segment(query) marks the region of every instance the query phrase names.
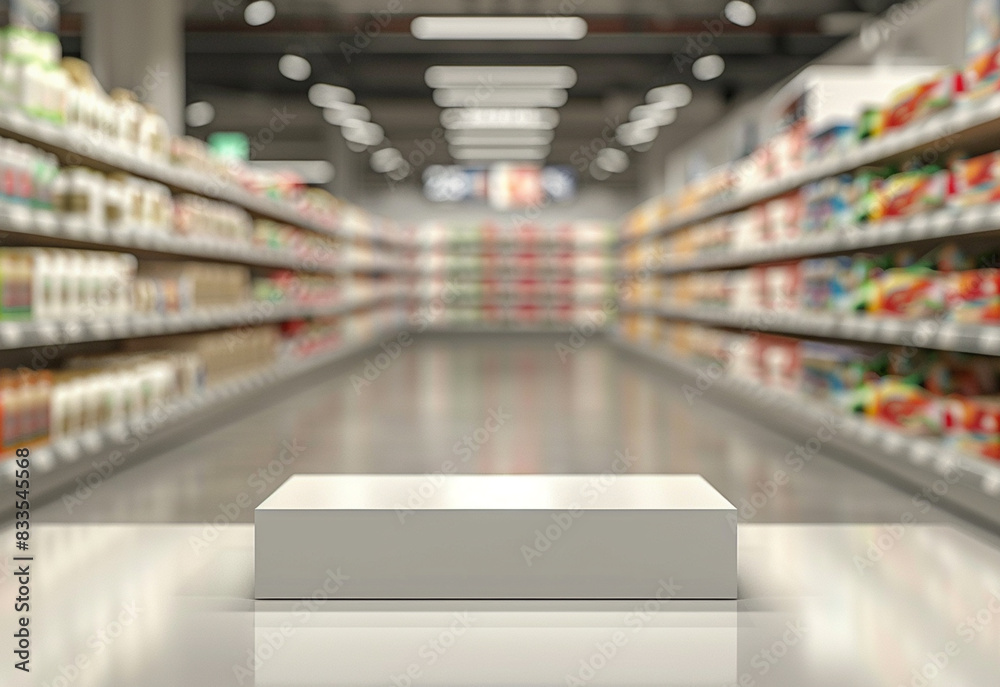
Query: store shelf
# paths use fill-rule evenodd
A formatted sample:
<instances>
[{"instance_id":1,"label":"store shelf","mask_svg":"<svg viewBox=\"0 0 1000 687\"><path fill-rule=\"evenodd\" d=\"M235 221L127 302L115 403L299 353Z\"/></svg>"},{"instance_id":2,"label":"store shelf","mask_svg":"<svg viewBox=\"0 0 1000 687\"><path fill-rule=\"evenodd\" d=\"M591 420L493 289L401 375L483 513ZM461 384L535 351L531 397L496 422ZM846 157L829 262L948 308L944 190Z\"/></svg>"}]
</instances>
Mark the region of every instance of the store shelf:
<instances>
[{"instance_id":1,"label":"store shelf","mask_svg":"<svg viewBox=\"0 0 1000 687\"><path fill-rule=\"evenodd\" d=\"M350 239L359 238L356 234L341 227L314 221L304 216L295 208L284 203L257 196L241 187L222 183L213 177L160 162L155 162L139 158L130 151L90 132L75 134L66 128L28 117L18 112L0 110L0 136L24 142L55 154L64 162L76 165L82 165L105 171L121 171L163 184L176 192L189 193L227 202L243 208L253 215L292 225L316 233ZM379 233L364 238L390 244L399 243L395 237Z\"/></svg>"},{"instance_id":2,"label":"store shelf","mask_svg":"<svg viewBox=\"0 0 1000 687\"><path fill-rule=\"evenodd\" d=\"M82 222L66 221L51 213L34 211L0 202L0 232L21 237L29 241L42 239L59 242L65 242L96 249L119 249L264 267L334 275L353 272L388 273L406 272L412 269L402 258L362 259L342 256L326 261L304 259L287 252L223 239L177 235L136 230L110 231L91 227Z\"/></svg>"},{"instance_id":3,"label":"store shelf","mask_svg":"<svg viewBox=\"0 0 1000 687\"><path fill-rule=\"evenodd\" d=\"M1000 202L965 208L946 208L905 218L852 226L837 230L804 236L796 240L778 244L768 244L746 249L719 251L701 256L668 262L655 271L662 274L671 274L754 265L794 259L851 253L855 251L894 247L902 244L967 237L986 236L1000 232Z\"/></svg>"},{"instance_id":4,"label":"store shelf","mask_svg":"<svg viewBox=\"0 0 1000 687\"><path fill-rule=\"evenodd\" d=\"M114 451L119 451L125 462L145 444L161 438L169 432L177 430L226 405L239 403L260 392L283 382L306 374L367 349L390 330L385 330L362 342L345 344L335 350L304 361L284 361L267 370L222 383L199 394L167 403L139 418L92 430L79 435L63 438L49 444L31 448L32 472L32 495L37 498L51 492L75 478L80 471L93 470L92 461L105 459ZM14 502L12 494L14 465L13 460L2 460L0 464L0 517L4 516Z\"/></svg>"},{"instance_id":5,"label":"store shelf","mask_svg":"<svg viewBox=\"0 0 1000 687\"><path fill-rule=\"evenodd\" d=\"M490 323L478 322L443 322L432 324L426 331L445 334L466 333L487 334L519 333L524 334L530 333L567 334L571 333L576 325L572 323L531 323L497 322Z\"/></svg>"},{"instance_id":6,"label":"store shelf","mask_svg":"<svg viewBox=\"0 0 1000 687\"><path fill-rule=\"evenodd\" d=\"M994 519L994 524L1000 523L1000 463L949 449L937 440L903 434L859 416L847 414L821 402L790 392L762 387L759 382L722 376L714 381L710 389L712 393L720 392L732 398L744 412L757 415L785 428L794 427L796 433L806 433L827 419L835 419L839 427L830 443L849 452L857 459L871 462L879 468L895 467L910 478L917 476L926 484L931 484L958 471L962 485L975 492L983 507L974 509L978 515ZM611 341L624 349L651 359L687 379L696 380L700 371L698 367L614 335ZM952 488L944 498L960 498ZM958 507L972 508L972 504L957 502Z\"/></svg>"},{"instance_id":7,"label":"store shelf","mask_svg":"<svg viewBox=\"0 0 1000 687\"><path fill-rule=\"evenodd\" d=\"M381 295L332 305L304 307L275 305L267 302L259 302L244 306L165 315L140 314L56 322L0 322L0 351L41 346L61 346L78 343L158 336L264 324L304 318L332 316L370 307L400 295Z\"/></svg>"},{"instance_id":8,"label":"store shelf","mask_svg":"<svg viewBox=\"0 0 1000 687\"><path fill-rule=\"evenodd\" d=\"M760 311L737 311L709 306L684 308L678 307L639 307L622 305L621 312L640 312L677 320L696 322L729 328L812 337L908 346L1000 356L1000 326L965 324L933 319L908 320L859 314L836 315L823 313Z\"/></svg>"},{"instance_id":9,"label":"store shelf","mask_svg":"<svg viewBox=\"0 0 1000 687\"><path fill-rule=\"evenodd\" d=\"M719 201L708 203L694 210L680 213L644 235L621 237L621 245L644 241L720 215L736 211L795 189L805 184L831 176L856 170L867 165L890 162L907 157L923 148L942 143L952 150L967 149L1000 136L1000 93L978 101L962 103L898 131L864 141L849 151L830 155L817 162L808 164L793 174L761 183L752 188Z\"/></svg>"}]
</instances>

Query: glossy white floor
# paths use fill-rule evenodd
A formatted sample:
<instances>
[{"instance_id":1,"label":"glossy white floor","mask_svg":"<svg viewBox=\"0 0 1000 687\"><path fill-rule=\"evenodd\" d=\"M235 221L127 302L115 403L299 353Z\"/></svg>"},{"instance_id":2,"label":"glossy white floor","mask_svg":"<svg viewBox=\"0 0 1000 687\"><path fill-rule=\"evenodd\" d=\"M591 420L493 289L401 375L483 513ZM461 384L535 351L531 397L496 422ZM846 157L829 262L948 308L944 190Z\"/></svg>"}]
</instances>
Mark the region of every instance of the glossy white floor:
<instances>
[{"instance_id":1,"label":"glossy white floor","mask_svg":"<svg viewBox=\"0 0 1000 687\"><path fill-rule=\"evenodd\" d=\"M426 337L357 393L350 376L363 374L364 355L261 411L105 480L85 499L52 502L34 513L32 597L33 673L12 684L57 685L656 685L983 686L1000 678L1000 550L997 539L895 487L820 455L776 490L767 486L793 442L701 400L689 406L672 377L594 340L562 364L550 337ZM648 602L253 602L252 507L295 472L431 472L449 468L471 472L605 472L622 464L622 455L636 472L701 472L734 503L752 499L759 506L740 527L740 594L737 602L652 601ZM0 599L14 598L16 577L0 572ZM351 583L334 572L316 588ZM2 629L12 627L11 605L4 601ZM911 517L916 524L891 526Z\"/></svg>"}]
</instances>

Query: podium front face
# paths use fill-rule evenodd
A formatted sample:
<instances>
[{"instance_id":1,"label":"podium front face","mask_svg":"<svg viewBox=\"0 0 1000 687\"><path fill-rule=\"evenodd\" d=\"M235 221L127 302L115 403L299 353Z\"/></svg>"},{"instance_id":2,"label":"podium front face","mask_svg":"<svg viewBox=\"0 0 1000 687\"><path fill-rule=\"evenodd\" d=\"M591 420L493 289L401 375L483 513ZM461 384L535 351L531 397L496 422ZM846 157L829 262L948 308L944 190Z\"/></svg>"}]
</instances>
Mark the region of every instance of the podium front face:
<instances>
[{"instance_id":1,"label":"podium front face","mask_svg":"<svg viewBox=\"0 0 1000 687\"><path fill-rule=\"evenodd\" d=\"M699 475L618 475L294 475L255 510L255 598L260 599L735 599L737 592L736 509Z\"/></svg>"}]
</instances>

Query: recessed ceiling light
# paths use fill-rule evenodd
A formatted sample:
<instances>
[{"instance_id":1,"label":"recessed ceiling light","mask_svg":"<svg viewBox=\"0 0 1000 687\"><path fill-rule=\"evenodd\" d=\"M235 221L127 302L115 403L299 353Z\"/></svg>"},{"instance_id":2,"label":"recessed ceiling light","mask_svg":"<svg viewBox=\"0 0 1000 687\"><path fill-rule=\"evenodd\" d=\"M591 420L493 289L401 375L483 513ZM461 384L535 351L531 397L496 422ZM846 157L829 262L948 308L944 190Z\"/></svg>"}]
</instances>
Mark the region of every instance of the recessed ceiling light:
<instances>
[{"instance_id":1,"label":"recessed ceiling light","mask_svg":"<svg viewBox=\"0 0 1000 687\"><path fill-rule=\"evenodd\" d=\"M365 152L369 146L363 143L359 143L351 140L347 140L346 143L347 148L351 151L357 153Z\"/></svg>"},{"instance_id":2,"label":"recessed ceiling light","mask_svg":"<svg viewBox=\"0 0 1000 687\"><path fill-rule=\"evenodd\" d=\"M257 0L248 4L244 11L244 18L247 23L252 26L260 26L268 23L275 17L276 11L274 5L269 0Z\"/></svg>"},{"instance_id":3,"label":"recessed ceiling light","mask_svg":"<svg viewBox=\"0 0 1000 687\"><path fill-rule=\"evenodd\" d=\"M718 55L706 55L696 60L692 65L692 75L699 80L706 81L714 79L722 74L725 68L725 63L722 57Z\"/></svg>"},{"instance_id":4,"label":"recessed ceiling light","mask_svg":"<svg viewBox=\"0 0 1000 687\"><path fill-rule=\"evenodd\" d=\"M185 110L185 116L186 122L190 127L195 128L205 126L214 121L215 115L215 109L208 101L198 101L188 105Z\"/></svg>"},{"instance_id":5,"label":"recessed ceiling light","mask_svg":"<svg viewBox=\"0 0 1000 687\"><path fill-rule=\"evenodd\" d=\"M627 170L629 163L628 155L623 150L607 147L600 150L595 157L595 162L603 169L612 173L621 173Z\"/></svg>"},{"instance_id":6,"label":"recessed ceiling light","mask_svg":"<svg viewBox=\"0 0 1000 687\"><path fill-rule=\"evenodd\" d=\"M551 15L553 16L423 16L414 18L410 27L412 36L424 40L579 40L587 34L587 22L579 17Z\"/></svg>"},{"instance_id":7,"label":"recessed ceiling light","mask_svg":"<svg viewBox=\"0 0 1000 687\"><path fill-rule=\"evenodd\" d=\"M387 176L394 181L401 181L407 177L412 171L412 167L404 160L401 164L388 172Z\"/></svg>"},{"instance_id":8,"label":"recessed ceiling light","mask_svg":"<svg viewBox=\"0 0 1000 687\"><path fill-rule=\"evenodd\" d=\"M443 110L440 118L441 124L448 129L554 129L560 120L557 110L542 108L456 108Z\"/></svg>"},{"instance_id":9,"label":"recessed ceiling light","mask_svg":"<svg viewBox=\"0 0 1000 687\"><path fill-rule=\"evenodd\" d=\"M503 87L518 86L532 87L569 88L576 84L577 76L576 71L570 66L432 66L425 71L425 83L432 88L445 88L489 86Z\"/></svg>"},{"instance_id":10,"label":"recessed ceiling light","mask_svg":"<svg viewBox=\"0 0 1000 687\"><path fill-rule=\"evenodd\" d=\"M658 105L641 105L633 108L629 114L630 121L636 121L645 119L653 121L658 126L665 126L674 122L677 117L677 109L659 107Z\"/></svg>"},{"instance_id":11,"label":"recessed ceiling light","mask_svg":"<svg viewBox=\"0 0 1000 687\"><path fill-rule=\"evenodd\" d=\"M323 116L324 120L331 124L338 126L342 126L345 122L352 119L366 121L370 121L371 117L370 111L366 107L359 105L347 103L334 103L323 110Z\"/></svg>"},{"instance_id":12,"label":"recessed ceiling light","mask_svg":"<svg viewBox=\"0 0 1000 687\"><path fill-rule=\"evenodd\" d=\"M318 107L332 107L340 103L355 103L355 95L351 90L341 86L323 83L316 83L309 88L308 95L309 102Z\"/></svg>"},{"instance_id":13,"label":"recessed ceiling light","mask_svg":"<svg viewBox=\"0 0 1000 687\"><path fill-rule=\"evenodd\" d=\"M612 174L598 164L596 158L589 166L589 170L592 177L599 181L607 180Z\"/></svg>"},{"instance_id":14,"label":"recessed ceiling light","mask_svg":"<svg viewBox=\"0 0 1000 687\"><path fill-rule=\"evenodd\" d=\"M348 119L342 124L341 132L345 139L351 142L368 146L374 146L380 144L384 138L384 129L379 125L371 122L358 119Z\"/></svg>"},{"instance_id":15,"label":"recessed ceiling light","mask_svg":"<svg viewBox=\"0 0 1000 687\"><path fill-rule=\"evenodd\" d=\"M638 144L653 142L658 134L658 128L653 120L639 120L625 123L617 127L616 132L616 138L622 145L629 146L634 146Z\"/></svg>"},{"instance_id":16,"label":"recessed ceiling light","mask_svg":"<svg viewBox=\"0 0 1000 687\"><path fill-rule=\"evenodd\" d=\"M311 65L305 58L298 55L290 54L285 54L279 60L278 67L281 74L290 80L301 81L308 79L311 73Z\"/></svg>"},{"instance_id":17,"label":"recessed ceiling light","mask_svg":"<svg viewBox=\"0 0 1000 687\"><path fill-rule=\"evenodd\" d=\"M671 84L651 89L646 95L646 102L652 104L657 104L664 107L668 107L677 108L685 106L691 102L692 98L692 92L689 86L685 84Z\"/></svg>"},{"instance_id":18,"label":"recessed ceiling light","mask_svg":"<svg viewBox=\"0 0 1000 687\"><path fill-rule=\"evenodd\" d=\"M484 148L465 148L450 146L449 151L453 158L461 160L540 160L546 158L550 151L550 146L536 147Z\"/></svg>"},{"instance_id":19,"label":"recessed ceiling light","mask_svg":"<svg viewBox=\"0 0 1000 687\"><path fill-rule=\"evenodd\" d=\"M456 89L436 89L433 94L433 101L440 107L560 107L567 102L567 91L560 89L500 88L458 88Z\"/></svg>"},{"instance_id":20,"label":"recessed ceiling light","mask_svg":"<svg viewBox=\"0 0 1000 687\"><path fill-rule=\"evenodd\" d=\"M386 173L395 169L401 164L405 162L399 149L389 147L373 152L370 159L370 165L373 171L380 173Z\"/></svg>"},{"instance_id":21,"label":"recessed ceiling light","mask_svg":"<svg viewBox=\"0 0 1000 687\"><path fill-rule=\"evenodd\" d=\"M729 21L738 26L747 27L752 25L755 21L757 16L754 8L750 3L743 0L730 0L726 5L724 9L724 15Z\"/></svg>"}]
</instances>

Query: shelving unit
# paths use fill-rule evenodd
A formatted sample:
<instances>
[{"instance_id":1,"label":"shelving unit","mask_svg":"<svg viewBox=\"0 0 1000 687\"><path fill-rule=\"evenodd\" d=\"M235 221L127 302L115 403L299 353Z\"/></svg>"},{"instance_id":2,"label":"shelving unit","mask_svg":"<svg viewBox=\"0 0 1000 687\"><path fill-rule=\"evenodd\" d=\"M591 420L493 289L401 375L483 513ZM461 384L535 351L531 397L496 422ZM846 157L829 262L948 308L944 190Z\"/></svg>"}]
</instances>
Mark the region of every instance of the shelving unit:
<instances>
[{"instance_id":1,"label":"shelving unit","mask_svg":"<svg viewBox=\"0 0 1000 687\"><path fill-rule=\"evenodd\" d=\"M93 462L117 453L115 471L151 452L157 443L172 434L190 427L210 416L249 402L263 391L273 390L284 382L303 376L339 361L345 360L369 347L372 342L367 340L343 344L335 350L303 361L283 361L272 368L223 383L202 393L169 403L133 421L107 426L45 445L31 448L32 464L32 493L38 497L64 486L78 477L95 471ZM0 465L0 517L8 517L15 501L12 494L14 461L2 461ZM376 333L372 340L376 340L391 330Z\"/></svg>"},{"instance_id":2,"label":"shelving unit","mask_svg":"<svg viewBox=\"0 0 1000 687\"><path fill-rule=\"evenodd\" d=\"M166 315L151 315L141 314L118 318L98 318L52 322L0 322L0 351L41 346L62 346L78 343L115 340L204 331L279 322L295 319L334 316L379 305L384 302L400 298L402 293L390 295L381 295L332 305L307 307L259 302L236 308L224 308Z\"/></svg>"},{"instance_id":3,"label":"shelving unit","mask_svg":"<svg viewBox=\"0 0 1000 687\"><path fill-rule=\"evenodd\" d=\"M652 230L641 236L622 236L619 245L647 241L719 215L730 213L795 189L805 184L831 176L856 170L867 165L890 162L907 157L923 148L946 141L949 148L955 149L974 148L990 141L995 142L1000 134L1000 93L978 101L960 104L901 130L862 142L849 151L830 155L822 160L807 165L793 174L764 182L752 189L740 191L729 197L668 218Z\"/></svg>"},{"instance_id":4,"label":"shelving unit","mask_svg":"<svg viewBox=\"0 0 1000 687\"><path fill-rule=\"evenodd\" d=\"M110 142L92 138L75 136L68 130L49 123L31 119L16 112L0 112L0 136L24 142L55 154L64 162L84 165L103 171L121 171L163 184L176 192L190 193L230 203L246 209L252 215L294 225L303 229L337 238L355 238L352 233L332 224L320 223L304 217L297 209L281 202L255 196L245 189L221 183L217 180L198 173L140 159L130 152L116 147ZM396 239L388 235L371 237L388 244L396 244Z\"/></svg>"},{"instance_id":5,"label":"shelving unit","mask_svg":"<svg viewBox=\"0 0 1000 687\"><path fill-rule=\"evenodd\" d=\"M640 312L675 320L696 322L729 328L852 341L878 343L1000 356L1000 326L972 325L932 319L908 320L859 314L843 315L804 312L752 311L736 311L724 308L704 306L696 307L641 307L621 306L622 312Z\"/></svg>"},{"instance_id":6,"label":"shelving unit","mask_svg":"<svg viewBox=\"0 0 1000 687\"><path fill-rule=\"evenodd\" d=\"M860 417L843 413L818 401L780 390L763 387L755 381L723 376L715 380L706 393L737 405L740 412L752 415L800 439L810 436L825 419L834 418L839 426L830 444L849 454L856 462L891 474L920 489L947 476L952 480L956 470L960 477L958 483L950 486L943 499L974 517L995 527L1000 524L1000 465L978 457L947 449L936 440L903 434ZM693 365L614 335L611 340L622 349L653 361L689 382L696 382L700 369Z\"/></svg>"},{"instance_id":7,"label":"shelving unit","mask_svg":"<svg viewBox=\"0 0 1000 687\"><path fill-rule=\"evenodd\" d=\"M333 275L354 272L393 272L407 269L401 258L386 259L380 263L370 264L337 256L321 261L305 259L287 252L249 244L241 244L220 239L189 237L140 231L113 232L96 230L81 224L61 221L51 213L20 212L19 208L11 208L0 202L0 231L28 240L43 240L101 249L114 248L161 255L209 260Z\"/></svg>"},{"instance_id":8,"label":"shelving unit","mask_svg":"<svg viewBox=\"0 0 1000 687\"><path fill-rule=\"evenodd\" d=\"M962 208L946 208L909 217L862 225L855 225L839 230L803 236L796 240L779 244L763 245L747 249L718 251L698 256L678 258L652 267L651 271L662 274L674 274L753 265L802 258L849 253L863 250L895 247L899 245L927 241L1000 235L1000 203Z\"/></svg>"}]
</instances>

